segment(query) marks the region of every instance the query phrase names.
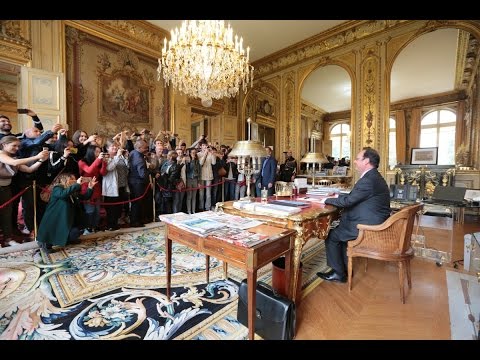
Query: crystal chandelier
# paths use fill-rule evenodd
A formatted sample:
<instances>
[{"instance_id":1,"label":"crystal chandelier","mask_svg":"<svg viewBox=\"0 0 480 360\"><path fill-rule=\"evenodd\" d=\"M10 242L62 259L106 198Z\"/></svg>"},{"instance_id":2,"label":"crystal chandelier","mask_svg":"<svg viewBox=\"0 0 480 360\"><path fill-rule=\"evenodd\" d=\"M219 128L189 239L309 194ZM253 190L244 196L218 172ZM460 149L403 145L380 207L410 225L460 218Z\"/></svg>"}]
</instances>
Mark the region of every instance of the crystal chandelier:
<instances>
[{"instance_id":1,"label":"crystal chandelier","mask_svg":"<svg viewBox=\"0 0 480 360\"><path fill-rule=\"evenodd\" d=\"M249 47L247 47L246 54L243 48L243 38L233 34L230 23L226 29L223 20L187 20L182 22L181 29L171 30L171 38L169 42L165 39L157 71L159 80L163 74L166 84L171 83L174 88L188 96L200 98L204 106L211 105L212 99L220 99L224 97L235 97L241 86L245 93L249 82L253 87L253 66L249 65Z\"/></svg>"}]
</instances>

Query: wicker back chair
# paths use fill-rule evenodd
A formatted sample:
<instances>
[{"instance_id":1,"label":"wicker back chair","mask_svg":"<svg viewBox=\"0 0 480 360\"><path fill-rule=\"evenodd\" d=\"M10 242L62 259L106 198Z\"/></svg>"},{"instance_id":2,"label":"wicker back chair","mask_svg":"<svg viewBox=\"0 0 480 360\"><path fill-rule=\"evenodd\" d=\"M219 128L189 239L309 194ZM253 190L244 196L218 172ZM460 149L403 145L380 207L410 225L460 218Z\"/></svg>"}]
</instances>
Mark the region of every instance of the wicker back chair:
<instances>
[{"instance_id":1,"label":"wicker back chair","mask_svg":"<svg viewBox=\"0 0 480 360\"><path fill-rule=\"evenodd\" d=\"M399 270L400 295L402 303L405 303L404 284L404 267L406 271L409 289L411 286L410 260L414 257L414 252L411 246L411 237L416 215L423 207L423 204L416 204L405 207L387 219L384 223L377 225L357 225L359 232L357 239L348 242L347 254L348 258L348 281L349 291L351 291L352 285L352 261L354 257L363 257L386 261L397 261ZM365 272L367 269L367 262L365 265Z\"/></svg>"},{"instance_id":2,"label":"wicker back chair","mask_svg":"<svg viewBox=\"0 0 480 360\"><path fill-rule=\"evenodd\" d=\"M321 186L327 186L327 187L332 185L332 181L330 180L322 179L318 181L318 185Z\"/></svg>"}]
</instances>

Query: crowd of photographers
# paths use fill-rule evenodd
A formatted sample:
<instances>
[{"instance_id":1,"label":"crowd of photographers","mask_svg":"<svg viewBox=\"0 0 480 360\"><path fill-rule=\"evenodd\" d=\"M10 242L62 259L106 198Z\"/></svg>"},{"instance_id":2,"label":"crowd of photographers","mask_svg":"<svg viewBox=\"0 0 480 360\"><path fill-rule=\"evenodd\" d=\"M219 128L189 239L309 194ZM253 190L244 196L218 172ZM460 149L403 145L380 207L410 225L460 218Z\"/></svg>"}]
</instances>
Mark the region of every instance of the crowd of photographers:
<instances>
[{"instance_id":1,"label":"crowd of photographers","mask_svg":"<svg viewBox=\"0 0 480 360\"><path fill-rule=\"evenodd\" d=\"M245 196L246 183L243 173L238 171L237 158L229 157L230 147L209 142L207 136L202 135L190 146L176 134L163 130L154 136L147 128L137 133L122 131L111 138L78 130L71 135L59 123L45 131L35 112L29 109L22 109L24 113L32 118L34 126L19 134L11 134L12 126L9 117L0 114L0 214L1 246L11 246L23 241L32 241L35 237L35 228L42 237L53 237L54 233L45 235L46 228L58 228L60 220L66 229L65 242L73 242L82 234L86 235L101 230L115 231L123 224L133 227L142 227L147 223L157 220L159 214L183 211L190 214L200 211L213 209L218 201L235 200ZM275 180L284 175L290 179L296 168L296 163L290 153L279 175L275 158L271 154L271 149L267 147L268 156L263 160L261 171L252 177L251 196L259 195L260 189L267 188L273 194ZM40 194L46 191L51 193L46 202ZM53 239L36 239L48 242Z\"/></svg>"}]
</instances>

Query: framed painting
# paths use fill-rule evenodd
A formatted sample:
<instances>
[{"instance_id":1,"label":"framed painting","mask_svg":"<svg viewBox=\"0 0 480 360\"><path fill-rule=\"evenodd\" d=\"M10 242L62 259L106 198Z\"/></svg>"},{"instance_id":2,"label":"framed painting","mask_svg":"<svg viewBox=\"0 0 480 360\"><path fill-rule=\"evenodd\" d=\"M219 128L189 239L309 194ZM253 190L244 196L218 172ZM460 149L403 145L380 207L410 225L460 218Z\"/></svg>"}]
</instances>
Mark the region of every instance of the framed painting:
<instances>
[{"instance_id":1,"label":"framed painting","mask_svg":"<svg viewBox=\"0 0 480 360\"><path fill-rule=\"evenodd\" d=\"M111 75L105 74L100 75L99 93L100 117L114 119L118 122L135 123L149 123L151 107L151 90L148 86L144 85L141 78L132 73L118 71Z\"/></svg>"},{"instance_id":2,"label":"framed painting","mask_svg":"<svg viewBox=\"0 0 480 360\"><path fill-rule=\"evenodd\" d=\"M332 175L337 176L346 176L347 174L347 170L348 168L344 166L335 166L333 169Z\"/></svg>"},{"instance_id":3,"label":"framed painting","mask_svg":"<svg viewBox=\"0 0 480 360\"><path fill-rule=\"evenodd\" d=\"M431 147L429 148L412 148L411 157L411 165L436 165L438 161L438 147Z\"/></svg>"}]
</instances>

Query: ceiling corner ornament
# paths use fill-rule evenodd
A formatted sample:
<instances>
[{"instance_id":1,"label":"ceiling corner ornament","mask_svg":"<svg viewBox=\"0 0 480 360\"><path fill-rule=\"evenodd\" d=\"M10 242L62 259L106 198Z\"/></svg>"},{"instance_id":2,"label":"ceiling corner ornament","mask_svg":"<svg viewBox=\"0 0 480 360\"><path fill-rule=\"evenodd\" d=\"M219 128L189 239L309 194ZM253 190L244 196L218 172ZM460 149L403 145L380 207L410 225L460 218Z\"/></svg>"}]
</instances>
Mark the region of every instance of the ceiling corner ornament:
<instances>
[{"instance_id":1,"label":"ceiling corner ornament","mask_svg":"<svg viewBox=\"0 0 480 360\"><path fill-rule=\"evenodd\" d=\"M211 106L213 99L221 99L225 97L236 97L241 87L246 94L248 83L253 84L253 67L249 63L249 46L245 51L243 47L243 38L233 34L233 30L229 23L226 29L224 20L184 20L180 29L176 28L171 31L171 38L167 45L167 38L164 39L164 45L159 59L158 74L158 81L163 76L166 84L171 84L174 89L188 96L201 99L203 106Z\"/></svg>"}]
</instances>

